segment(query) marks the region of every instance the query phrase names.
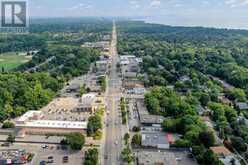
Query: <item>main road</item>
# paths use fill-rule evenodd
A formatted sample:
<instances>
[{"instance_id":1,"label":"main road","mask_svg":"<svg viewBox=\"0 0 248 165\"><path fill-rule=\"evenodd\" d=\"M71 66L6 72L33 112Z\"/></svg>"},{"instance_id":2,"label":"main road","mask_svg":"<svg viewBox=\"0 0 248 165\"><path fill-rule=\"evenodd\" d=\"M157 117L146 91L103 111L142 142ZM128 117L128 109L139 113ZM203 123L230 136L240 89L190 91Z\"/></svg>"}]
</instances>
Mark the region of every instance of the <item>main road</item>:
<instances>
[{"instance_id":1,"label":"main road","mask_svg":"<svg viewBox=\"0 0 248 165\"><path fill-rule=\"evenodd\" d=\"M117 48L117 39L116 26L114 21L113 25L112 38L110 49L110 52L112 61L109 75L107 78L106 100L107 106L107 111L109 111L109 113L106 117L105 121L106 125L104 133L103 155L101 155L102 157L101 161L101 165L120 165L121 163L120 156L122 145L122 131L121 118L119 114L119 102L121 95L121 80L118 75L117 68L118 57Z\"/></svg>"}]
</instances>

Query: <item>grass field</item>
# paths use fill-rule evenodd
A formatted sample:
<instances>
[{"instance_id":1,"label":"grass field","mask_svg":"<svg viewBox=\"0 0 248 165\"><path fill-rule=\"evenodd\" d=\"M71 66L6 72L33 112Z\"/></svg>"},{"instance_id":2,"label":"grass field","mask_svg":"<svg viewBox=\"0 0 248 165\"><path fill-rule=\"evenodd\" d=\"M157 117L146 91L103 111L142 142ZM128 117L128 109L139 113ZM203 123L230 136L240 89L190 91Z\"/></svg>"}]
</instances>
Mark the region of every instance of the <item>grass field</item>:
<instances>
[{"instance_id":1,"label":"grass field","mask_svg":"<svg viewBox=\"0 0 248 165\"><path fill-rule=\"evenodd\" d=\"M24 54L26 53L20 53L16 54L16 52L12 52L8 53L0 54L0 69L3 68L6 70L4 71L8 71L13 69L24 63L28 62L33 57L29 56L25 56Z\"/></svg>"}]
</instances>

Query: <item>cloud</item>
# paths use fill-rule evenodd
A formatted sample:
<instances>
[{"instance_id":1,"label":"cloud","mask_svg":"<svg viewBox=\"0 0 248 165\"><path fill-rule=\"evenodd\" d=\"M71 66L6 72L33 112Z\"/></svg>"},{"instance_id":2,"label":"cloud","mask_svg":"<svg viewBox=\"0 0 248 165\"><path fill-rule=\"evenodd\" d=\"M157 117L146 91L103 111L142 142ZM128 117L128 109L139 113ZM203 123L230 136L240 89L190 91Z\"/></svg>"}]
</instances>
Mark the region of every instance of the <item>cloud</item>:
<instances>
[{"instance_id":1,"label":"cloud","mask_svg":"<svg viewBox=\"0 0 248 165\"><path fill-rule=\"evenodd\" d=\"M180 3L179 3L177 3L173 6L176 7L180 7L184 5Z\"/></svg>"},{"instance_id":2,"label":"cloud","mask_svg":"<svg viewBox=\"0 0 248 165\"><path fill-rule=\"evenodd\" d=\"M248 0L226 0L225 3L227 5L233 8L233 7L244 6L248 5Z\"/></svg>"},{"instance_id":3,"label":"cloud","mask_svg":"<svg viewBox=\"0 0 248 165\"><path fill-rule=\"evenodd\" d=\"M241 3L244 5L248 5L248 0L241 0Z\"/></svg>"},{"instance_id":4,"label":"cloud","mask_svg":"<svg viewBox=\"0 0 248 165\"><path fill-rule=\"evenodd\" d=\"M141 7L138 1L137 0L133 0L129 2L131 6L132 9L137 9Z\"/></svg>"},{"instance_id":5,"label":"cloud","mask_svg":"<svg viewBox=\"0 0 248 165\"><path fill-rule=\"evenodd\" d=\"M209 3L209 1L206 1L206 0L201 3L204 5L208 5Z\"/></svg>"},{"instance_id":6,"label":"cloud","mask_svg":"<svg viewBox=\"0 0 248 165\"><path fill-rule=\"evenodd\" d=\"M79 3L81 4L78 4L74 6L67 8L69 10L75 10L88 9L92 8L92 5L83 3Z\"/></svg>"},{"instance_id":7,"label":"cloud","mask_svg":"<svg viewBox=\"0 0 248 165\"><path fill-rule=\"evenodd\" d=\"M159 0L152 0L150 4L151 7L156 7L154 8L160 7L161 3L161 1Z\"/></svg>"}]
</instances>

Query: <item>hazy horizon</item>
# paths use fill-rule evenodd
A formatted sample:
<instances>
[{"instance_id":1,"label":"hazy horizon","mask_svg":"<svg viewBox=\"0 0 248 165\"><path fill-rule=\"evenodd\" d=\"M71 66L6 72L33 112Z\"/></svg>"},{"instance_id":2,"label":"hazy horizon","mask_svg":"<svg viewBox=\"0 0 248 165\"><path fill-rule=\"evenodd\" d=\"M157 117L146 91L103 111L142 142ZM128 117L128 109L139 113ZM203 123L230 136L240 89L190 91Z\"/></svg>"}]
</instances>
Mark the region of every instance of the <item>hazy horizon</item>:
<instances>
[{"instance_id":1,"label":"hazy horizon","mask_svg":"<svg viewBox=\"0 0 248 165\"><path fill-rule=\"evenodd\" d=\"M37 0L33 1L29 0L30 9L29 14L31 18L43 18L66 17L116 17L143 18L148 22L157 23L175 26L195 26L212 27L223 28L248 29L248 0L221 0L217 1L211 0L204 0L200 1L194 0L122 0L107 0L103 2L99 0L58 0Z\"/></svg>"}]
</instances>

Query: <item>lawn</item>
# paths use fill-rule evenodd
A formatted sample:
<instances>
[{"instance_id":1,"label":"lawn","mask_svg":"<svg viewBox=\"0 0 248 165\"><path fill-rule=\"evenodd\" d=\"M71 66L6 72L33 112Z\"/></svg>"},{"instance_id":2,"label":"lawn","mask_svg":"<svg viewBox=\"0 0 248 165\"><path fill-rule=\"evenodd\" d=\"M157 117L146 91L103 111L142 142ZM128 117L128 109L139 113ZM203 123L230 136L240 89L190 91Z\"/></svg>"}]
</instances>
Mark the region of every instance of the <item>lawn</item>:
<instances>
[{"instance_id":1,"label":"lawn","mask_svg":"<svg viewBox=\"0 0 248 165\"><path fill-rule=\"evenodd\" d=\"M33 57L29 56L25 56L24 54L26 53L18 53L18 54L15 52L10 52L8 53L0 54L0 69L3 68L4 68L5 71L8 71L13 69L24 63L28 62Z\"/></svg>"}]
</instances>

